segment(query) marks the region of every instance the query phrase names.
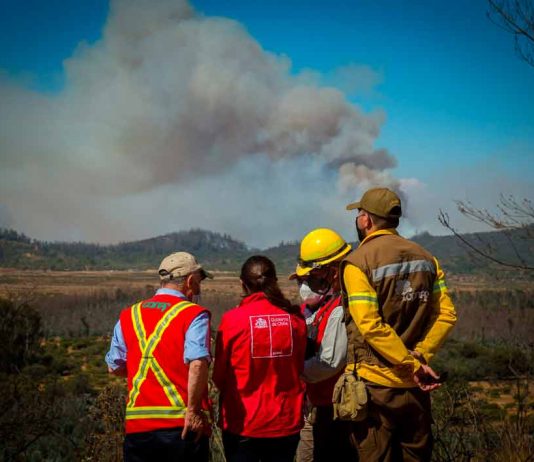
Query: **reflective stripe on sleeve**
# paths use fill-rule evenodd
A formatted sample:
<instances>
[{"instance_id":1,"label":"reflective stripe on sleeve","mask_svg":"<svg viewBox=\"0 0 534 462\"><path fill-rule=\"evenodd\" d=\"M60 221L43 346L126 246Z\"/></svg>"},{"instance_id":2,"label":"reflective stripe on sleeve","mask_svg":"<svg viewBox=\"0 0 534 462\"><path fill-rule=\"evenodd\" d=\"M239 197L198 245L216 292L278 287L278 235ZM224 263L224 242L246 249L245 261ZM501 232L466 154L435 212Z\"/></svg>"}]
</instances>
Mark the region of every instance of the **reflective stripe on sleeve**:
<instances>
[{"instance_id":1,"label":"reflective stripe on sleeve","mask_svg":"<svg viewBox=\"0 0 534 462\"><path fill-rule=\"evenodd\" d=\"M352 293L348 295L349 304L360 304L362 303L378 305L378 301L377 296L370 292L355 292L357 293Z\"/></svg>"},{"instance_id":2,"label":"reflective stripe on sleeve","mask_svg":"<svg viewBox=\"0 0 534 462\"><path fill-rule=\"evenodd\" d=\"M446 285L444 280L439 280L435 282L433 286L433 293L437 293L442 292L448 289Z\"/></svg>"}]
</instances>

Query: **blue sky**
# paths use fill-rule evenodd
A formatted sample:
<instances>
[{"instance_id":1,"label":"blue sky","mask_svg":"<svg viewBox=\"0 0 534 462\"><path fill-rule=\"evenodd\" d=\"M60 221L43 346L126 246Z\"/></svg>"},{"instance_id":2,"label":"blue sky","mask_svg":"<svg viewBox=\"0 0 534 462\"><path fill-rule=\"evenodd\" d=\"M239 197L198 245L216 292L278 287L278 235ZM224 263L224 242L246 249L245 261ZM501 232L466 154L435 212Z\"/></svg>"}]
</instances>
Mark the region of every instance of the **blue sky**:
<instances>
[{"instance_id":1,"label":"blue sky","mask_svg":"<svg viewBox=\"0 0 534 462\"><path fill-rule=\"evenodd\" d=\"M252 35L268 50L287 55L291 60L296 71L309 67L324 72L352 63L366 64L383 74L383 80L374 98L360 98L355 101L369 109L384 108L388 117L379 141L399 157L398 173L422 175L429 168L454 168L458 165L474 164L489 157L499 159L511 173L528 178L533 172L532 167L525 169L534 159L534 70L515 55L511 36L491 23L486 16L487 4L484 0L456 1L417 0L413 1L315 1L305 2L292 0L273 2L250 1L243 2L199 1L195 3L204 14L230 16L245 24Z\"/></svg>"},{"instance_id":2,"label":"blue sky","mask_svg":"<svg viewBox=\"0 0 534 462\"><path fill-rule=\"evenodd\" d=\"M323 84L336 84L332 77L338 70L350 66L369 69L371 84L345 97L368 113L382 113L385 117L375 147L384 147L398 160L393 175L403 178L415 178L448 199L470 199L476 202L489 188L500 187L505 192L525 196L532 192L534 149L534 68L530 67L515 54L512 37L489 21L486 16L487 4L484 0L458 1L414 0L410 1L378 0L326 1L247 1L195 0L191 4L200 14L235 19L267 51L290 60L292 75L309 72L320 76ZM63 64L84 41L90 46L100 40L108 13L109 3L100 0L56 1L2 1L0 20L0 75L45 95L61 95L66 84Z\"/></svg>"}]
</instances>

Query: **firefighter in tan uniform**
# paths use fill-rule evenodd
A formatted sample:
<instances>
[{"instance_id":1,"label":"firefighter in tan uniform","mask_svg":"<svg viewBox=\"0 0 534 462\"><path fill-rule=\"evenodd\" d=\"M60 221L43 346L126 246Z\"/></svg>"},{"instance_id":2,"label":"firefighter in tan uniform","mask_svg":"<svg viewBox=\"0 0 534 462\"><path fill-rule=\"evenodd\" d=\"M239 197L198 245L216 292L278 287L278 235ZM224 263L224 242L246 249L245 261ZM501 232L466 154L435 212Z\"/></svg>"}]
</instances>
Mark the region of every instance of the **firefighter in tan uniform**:
<instances>
[{"instance_id":1,"label":"firefighter in tan uniform","mask_svg":"<svg viewBox=\"0 0 534 462\"><path fill-rule=\"evenodd\" d=\"M348 255L341 263L343 301L346 313L348 345L347 358L347 371L355 370L365 383L369 397L368 417L365 421L352 424L352 442L357 448L361 461L429 461L432 450L430 391L439 386L440 377L428 364L455 324L456 314L445 283L444 274L435 258L420 246L398 235L396 230L402 213L400 198L388 188L375 188L367 191L360 201L347 206L348 210L357 209L356 226L360 241L359 247Z\"/></svg>"}]
</instances>

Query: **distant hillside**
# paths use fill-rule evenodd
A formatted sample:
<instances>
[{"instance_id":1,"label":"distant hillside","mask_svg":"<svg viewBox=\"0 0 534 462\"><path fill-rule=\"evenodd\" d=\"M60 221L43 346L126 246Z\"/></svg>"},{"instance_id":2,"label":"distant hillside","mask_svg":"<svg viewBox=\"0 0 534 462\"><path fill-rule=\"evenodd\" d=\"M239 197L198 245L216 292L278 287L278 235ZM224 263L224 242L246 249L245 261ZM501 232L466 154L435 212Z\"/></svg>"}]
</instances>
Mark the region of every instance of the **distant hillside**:
<instances>
[{"instance_id":1,"label":"distant hillside","mask_svg":"<svg viewBox=\"0 0 534 462\"><path fill-rule=\"evenodd\" d=\"M498 274L504 277L525 277L525 272L514 269L508 269L479 256L454 236L450 235L444 236L433 236L428 233L423 233L410 238L424 247L439 259L440 263L447 273L460 275L464 274L475 275L494 275ZM528 237L524 231L516 231L507 235L502 232L491 232L464 234L465 239L479 248L489 252L495 257L514 264L521 264L518 255L525 259L525 263L534 266L534 229L530 229L531 233ZM289 242L264 250L263 253L271 258L276 262L280 272L288 273L294 271L299 250L298 242ZM358 243L351 243L354 249Z\"/></svg>"},{"instance_id":2,"label":"distant hillside","mask_svg":"<svg viewBox=\"0 0 534 462\"><path fill-rule=\"evenodd\" d=\"M276 263L279 273L289 273L294 270L299 250L298 242L282 242L277 246L261 250L253 249L228 235L197 229L172 233L148 239L114 245L103 245L82 243L44 242L35 240L15 231L0 229L0 267L8 267L24 269L79 270L140 269L156 268L163 257L176 250L186 250L196 255L207 267L219 270L238 271L243 261L249 256L255 253L261 253L268 256ZM453 274L498 275L505 277L521 277L525 274L515 269L510 270L492 263L476 255L454 236L434 236L424 233L412 238L415 242L420 243L438 258L446 271ZM488 250L496 257L512 263L520 263L519 256L525 259L527 264L534 266L534 238L527 239L524 232L517 231L510 234L499 232L476 233L464 235L465 239L481 248Z\"/></svg>"},{"instance_id":3,"label":"distant hillside","mask_svg":"<svg viewBox=\"0 0 534 462\"><path fill-rule=\"evenodd\" d=\"M234 270L247 254L248 249L245 244L228 236L213 232L193 229L174 233L143 240L104 246L98 244L54 242L44 242L31 239L24 235L12 230L0 230L0 267L11 267L25 269L73 270L142 269L156 268L163 257L177 250L186 250L194 254L199 260L207 265L214 265L221 270Z\"/></svg>"}]
</instances>

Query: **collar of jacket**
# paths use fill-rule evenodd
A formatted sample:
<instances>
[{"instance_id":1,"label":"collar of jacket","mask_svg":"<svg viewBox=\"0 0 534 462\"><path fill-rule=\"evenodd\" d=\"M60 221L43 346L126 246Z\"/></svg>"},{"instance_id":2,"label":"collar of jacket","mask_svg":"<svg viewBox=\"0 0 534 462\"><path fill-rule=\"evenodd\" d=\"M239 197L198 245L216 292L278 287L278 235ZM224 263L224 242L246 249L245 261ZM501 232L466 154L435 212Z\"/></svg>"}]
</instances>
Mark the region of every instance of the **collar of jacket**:
<instances>
[{"instance_id":1,"label":"collar of jacket","mask_svg":"<svg viewBox=\"0 0 534 462\"><path fill-rule=\"evenodd\" d=\"M398 235L398 233L395 228L391 228L389 229L383 229L375 231L370 234L363 239L359 245L359 247L361 246L368 241L382 235Z\"/></svg>"},{"instance_id":2,"label":"collar of jacket","mask_svg":"<svg viewBox=\"0 0 534 462\"><path fill-rule=\"evenodd\" d=\"M250 303L265 299L266 299L266 295L262 292L257 292L249 295L243 298L243 299L239 305L240 306Z\"/></svg>"}]
</instances>

